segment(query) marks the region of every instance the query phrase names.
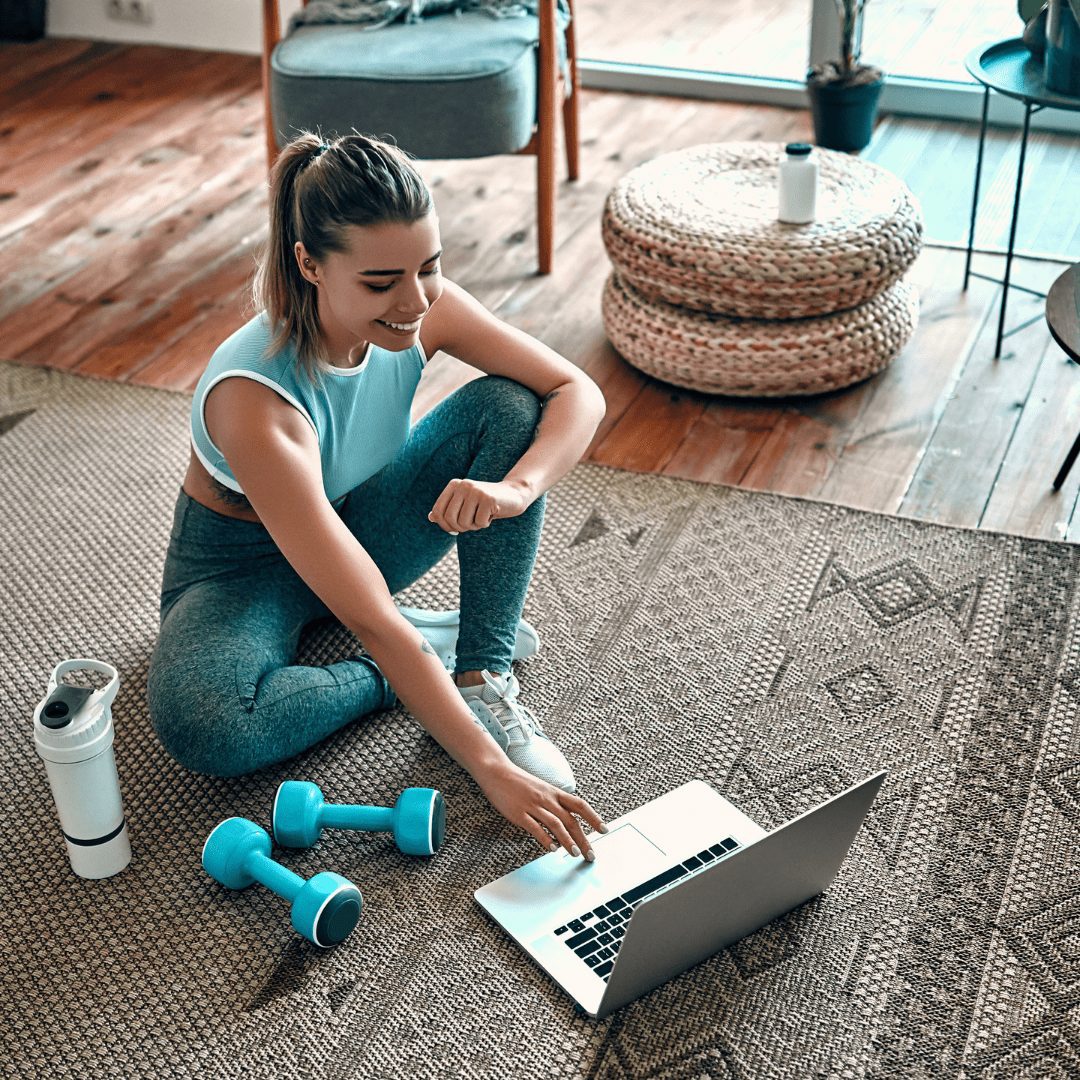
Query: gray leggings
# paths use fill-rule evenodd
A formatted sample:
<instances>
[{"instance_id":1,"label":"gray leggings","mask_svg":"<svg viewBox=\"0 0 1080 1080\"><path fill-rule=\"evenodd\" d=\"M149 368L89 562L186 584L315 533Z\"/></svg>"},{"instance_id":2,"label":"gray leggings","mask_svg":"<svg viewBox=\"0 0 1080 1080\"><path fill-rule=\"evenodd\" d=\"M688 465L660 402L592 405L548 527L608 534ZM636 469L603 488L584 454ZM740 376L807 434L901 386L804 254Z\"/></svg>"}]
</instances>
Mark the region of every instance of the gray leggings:
<instances>
[{"instance_id":1,"label":"gray leggings","mask_svg":"<svg viewBox=\"0 0 1080 1080\"><path fill-rule=\"evenodd\" d=\"M160 635L149 668L148 697L153 727L167 751L189 770L221 776L236 776L291 758L357 718L395 703L394 692L371 659L358 655L321 668L294 664L300 633L308 623L332 614L289 565L262 524L226 517L199 504L180 491L163 574ZM380 569L392 595L416 581L458 543L461 622L457 648L457 670L508 670L543 525L545 497L541 495L522 516L496 520L487 528L453 537L426 517L451 478L501 481L531 445L541 409L536 394L510 379L487 376L458 389L417 423L398 457L336 504L340 516Z\"/></svg>"}]
</instances>

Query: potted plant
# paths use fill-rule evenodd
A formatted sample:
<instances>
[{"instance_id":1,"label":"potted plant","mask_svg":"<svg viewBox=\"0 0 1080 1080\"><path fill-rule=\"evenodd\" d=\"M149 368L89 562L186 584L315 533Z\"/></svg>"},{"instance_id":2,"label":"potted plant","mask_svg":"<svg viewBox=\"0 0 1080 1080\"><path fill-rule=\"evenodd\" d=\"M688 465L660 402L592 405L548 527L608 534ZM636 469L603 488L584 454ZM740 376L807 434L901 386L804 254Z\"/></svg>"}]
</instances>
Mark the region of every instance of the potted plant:
<instances>
[{"instance_id":1,"label":"potted plant","mask_svg":"<svg viewBox=\"0 0 1080 1080\"><path fill-rule=\"evenodd\" d=\"M870 142L879 99L885 76L879 67L860 63L864 12L868 0L835 0L840 21L840 59L812 66L807 76L807 88L810 99L816 142L819 146L844 151L859 151Z\"/></svg>"}]
</instances>

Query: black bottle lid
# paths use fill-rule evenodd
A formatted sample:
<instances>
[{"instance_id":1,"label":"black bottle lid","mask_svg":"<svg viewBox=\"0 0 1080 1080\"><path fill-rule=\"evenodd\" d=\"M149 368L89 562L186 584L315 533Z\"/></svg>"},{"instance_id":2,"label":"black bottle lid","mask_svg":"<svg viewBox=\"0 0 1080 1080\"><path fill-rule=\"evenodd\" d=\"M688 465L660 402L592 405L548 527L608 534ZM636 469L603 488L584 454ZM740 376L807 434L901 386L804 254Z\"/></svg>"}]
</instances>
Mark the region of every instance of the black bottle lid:
<instances>
[{"instance_id":1,"label":"black bottle lid","mask_svg":"<svg viewBox=\"0 0 1080 1080\"><path fill-rule=\"evenodd\" d=\"M41 711L41 722L45 727L56 730L68 725L76 713L94 692L89 689L62 684L53 692Z\"/></svg>"},{"instance_id":2,"label":"black bottle lid","mask_svg":"<svg viewBox=\"0 0 1080 1080\"><path fill-rule=\"evenodd\" d=\"M797 157L802 157L810 154L812 150L812 146L806 143L794 142L785 145L785 152L790 156Z\"/></svg>"}]
</instances>

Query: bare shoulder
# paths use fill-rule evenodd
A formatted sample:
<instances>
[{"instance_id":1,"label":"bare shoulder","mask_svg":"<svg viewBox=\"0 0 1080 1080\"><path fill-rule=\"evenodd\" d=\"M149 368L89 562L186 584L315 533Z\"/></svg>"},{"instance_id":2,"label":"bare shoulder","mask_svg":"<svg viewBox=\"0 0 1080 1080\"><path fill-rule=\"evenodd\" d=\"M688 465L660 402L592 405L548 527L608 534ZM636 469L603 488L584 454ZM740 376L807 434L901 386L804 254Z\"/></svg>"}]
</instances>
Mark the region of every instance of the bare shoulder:
<instances>
[{"instance_id":1,"label":"bare shoulder","mask_svg":"<svg viewBox=\"0 0 1080 1080\"><path fill-rule=\"evenodd\" d=\"M496 325L501 322L482 304L463 288L451 280L444 278L442 293L424 319L420 333L421 343L427 356L430 357L442 349L456 356L455 350L469 334L484 326Z\"/></svg>"},{"instance_id":2,"label":"bare shoulder","mask_svg":"<svg viewBox=\"0 0 1080 1080\"><path fill-rule=\"evenodd\" d=\"M309 423L301 412L270 387L256 380L244 377L231 377L222 380L208 392L204 406L204 416L207 432L213 443L229 457L230 447L240 443L246 446L265 444L283 436L304 441L307 436L314 436Z\"/></svg>"},{"instance_id":3,"label":"bare shoulder","mask_svg":"<svg viewBox=\"0 0 1080 1080\"><path fill-rule=\"evenodd\" d=\"M272 518L284 510L304 508L304 512L311 513L313 505L325 501L319 440L307 416L267 385L244 377L232 377L223 380L209 392L205 406L205 423L211 440L221 451L252 509L273 533L268 514Z\"/></svg>"}]
</instances>

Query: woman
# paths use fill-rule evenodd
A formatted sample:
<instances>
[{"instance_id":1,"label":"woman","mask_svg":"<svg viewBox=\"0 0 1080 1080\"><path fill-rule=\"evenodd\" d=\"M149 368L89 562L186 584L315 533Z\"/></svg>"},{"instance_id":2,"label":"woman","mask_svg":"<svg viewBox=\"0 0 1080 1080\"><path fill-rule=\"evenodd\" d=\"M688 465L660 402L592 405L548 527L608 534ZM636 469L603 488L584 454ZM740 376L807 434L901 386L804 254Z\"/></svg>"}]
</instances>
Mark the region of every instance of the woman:
<instances>
[{"instance_id":1,"label":"woman","mask_svg":"<svg viewBox=\"0 0 1080 1080\"><path fill-rule=\"evenodd\" d=\"M193 771L235 776L291 757L368 712L401 702L475 781L495 808L550 849L593 858L578 817L602 831L600 816L577 794L572 769L519 698L510 660L536 651L536 633L520 618L542 528L545 492L580 460L604 414L604 396L583 372L540 342L498 320L462 289L441 277L439 228L429 191L407 157L394 146L358 134L325 142L306 132L283 149L271 174L270 239L254 285L259 314L218 347L192 398L192 458L178 499L162 585L161 632L151 664L148 689L153 726L170 754ZM391 599L437 563L456 542L461 570L460 614L401 610ZM410 430L410 406L423 366L440 348L488 373L453 393ZM331 613L357 636L366 652L323 668L292 663L304 625Z\"/></svg>"}]
</instances>

